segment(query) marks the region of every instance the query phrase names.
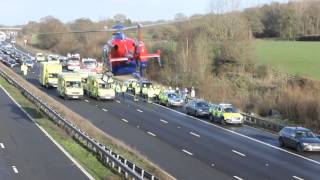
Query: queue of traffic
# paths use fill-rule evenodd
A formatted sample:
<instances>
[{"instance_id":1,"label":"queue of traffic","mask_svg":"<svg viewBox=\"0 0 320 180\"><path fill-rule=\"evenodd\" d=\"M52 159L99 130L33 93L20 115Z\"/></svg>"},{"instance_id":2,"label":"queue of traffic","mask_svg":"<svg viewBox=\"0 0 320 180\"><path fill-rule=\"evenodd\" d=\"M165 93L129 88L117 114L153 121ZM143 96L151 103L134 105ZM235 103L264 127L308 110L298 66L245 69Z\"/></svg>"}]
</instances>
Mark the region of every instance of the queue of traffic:
<instances>
[{"instance_id":1,"label":"queue of traffic","mask_svg":"<svg viewBox=\"0 0 320 180\"><path fill-rule=\"evenodd\" d=\"M157 103L169 107L183 107L185 113L192 116L206 118L213 122L220 123L224 125L229 124L235 124L242 125L244 122L244 116L231 104L223 103L217 104L213 104L203 100L195 98L195 91L192 87L190 91L188 89L180 90L177 87L175 90L170 87L166 87L158 85L153 85L150 81L143 79L130 79L123 82L119 81L115 81L111 74L106 73L104 74L99 71L97 66L94 67L95 61L89 58L83 61L83 65L80 65L80 68L71 66L79 66L74 61L81 58L73 55L67 57L49 56L46 58L43 54L38 53L35 59L38 63L39 71L38 78L41 85L47 88L53 87L57 89L59 96L65 99L82 99L85 95L98 100L113 100L116 98L122 98L126 99L131 98L128 94L133 96L132 100L137 101L141 100L150 103ZM310 129L299 127L285 127L279 133L279 146L292 148L298 151L320 151L320 140L318 136L313 133ZM0 60L9 67L13 67L21 65L21 70L25 75L29 67L33 67L27 65L26 61L34 62L33 57L20 55L9 47L1 47L0 48ZM6 61L14 61L12 65ZM22 60L19 64L19 56ZM72 62L69 62L70 58Z\"/></svg>"}]
</instances>

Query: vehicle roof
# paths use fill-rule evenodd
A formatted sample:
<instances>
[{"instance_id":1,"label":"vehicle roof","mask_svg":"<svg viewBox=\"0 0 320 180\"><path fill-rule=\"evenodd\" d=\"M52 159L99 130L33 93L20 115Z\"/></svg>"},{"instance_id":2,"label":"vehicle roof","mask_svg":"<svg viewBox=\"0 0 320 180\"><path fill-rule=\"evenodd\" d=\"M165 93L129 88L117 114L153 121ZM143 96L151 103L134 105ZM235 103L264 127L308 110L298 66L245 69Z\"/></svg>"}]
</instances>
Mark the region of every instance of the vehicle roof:
<instances>
[{"instance_id":1,"label":"vehicle roof","mask_svg":"<svg viewBox=\"0 0 320 180\"><path fill-rule=\"evenodd\" d=\"M231 107L229 106L233 107L233 105L231 104L225 103L222 103L218 104L219 106L226 107Z\"/></svg>"},{"instance_id":2,"label":"vehicle roof","mask_svg":"<svg viewBox=\"0 0 320 180\"><path fill-rule=\"evenodd\" d=\"M289 127L284 127L285 129L289 129L301 131L312 131L310 129L303 127L299 127L287 126Z\"/></svg>"},{"instance_id":3,"label":"vehicle roof","mask_svg":"<svg viewBox=\"0 0 320 180\"><path fill-rule=\"evenodd\" d=\"M81 79L81 77L79 73L69 72L63 72L65 73L61 73L60 76L62 78L77 78Z\"/></svg>"}]
</instances>

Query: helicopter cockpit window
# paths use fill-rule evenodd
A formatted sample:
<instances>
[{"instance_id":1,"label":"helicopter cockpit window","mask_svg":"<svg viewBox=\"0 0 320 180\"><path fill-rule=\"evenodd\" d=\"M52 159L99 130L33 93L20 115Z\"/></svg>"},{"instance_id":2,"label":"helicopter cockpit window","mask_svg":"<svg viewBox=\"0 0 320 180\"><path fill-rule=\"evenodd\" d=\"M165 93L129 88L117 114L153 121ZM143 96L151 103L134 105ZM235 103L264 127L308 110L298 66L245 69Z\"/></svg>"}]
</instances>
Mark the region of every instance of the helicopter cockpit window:
<instances>
[{"instance_id":1,"label":"helicopter cockpit window","mask_svg":"<svg viewBox=\"0 0 320 180\"><path fill-rule=\"evenodd\" d=\"M125 39L125 35L124 34L120 32L117 32L113 34L114 38L114 39L118 39L123 40Z\"/></svg>"}]
</instances>

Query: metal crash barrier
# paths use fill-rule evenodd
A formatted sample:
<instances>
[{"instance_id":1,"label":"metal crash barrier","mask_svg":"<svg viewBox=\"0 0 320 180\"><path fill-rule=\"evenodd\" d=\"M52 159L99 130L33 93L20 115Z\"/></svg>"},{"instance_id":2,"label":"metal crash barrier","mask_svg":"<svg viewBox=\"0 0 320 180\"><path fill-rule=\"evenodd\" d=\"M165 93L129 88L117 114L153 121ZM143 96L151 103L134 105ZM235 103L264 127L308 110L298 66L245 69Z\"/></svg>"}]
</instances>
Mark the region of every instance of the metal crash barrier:
<instances>
[{"instance_id":1,"label":"metal crash barrier","mask_svg":"<svg viewBox=\"0 0 320 180\"><path fill-rule=\"evenodd\" d=\"M144 170L133 163L114 152L103 145L93 138L88 135L79 128L74 124L63 117L40 98L31 92L26 89L15 80L6 74L7 73L0 69L0 75L10 83L21 91L23 95L31 101L43 112L56 124L63 129L75 139L84 146L97 156L102 163L106 166L112 168L120 174L121 174L127 179L139 179L156 180L160 179L150 173Z\"/></svg>"}]
</instances>

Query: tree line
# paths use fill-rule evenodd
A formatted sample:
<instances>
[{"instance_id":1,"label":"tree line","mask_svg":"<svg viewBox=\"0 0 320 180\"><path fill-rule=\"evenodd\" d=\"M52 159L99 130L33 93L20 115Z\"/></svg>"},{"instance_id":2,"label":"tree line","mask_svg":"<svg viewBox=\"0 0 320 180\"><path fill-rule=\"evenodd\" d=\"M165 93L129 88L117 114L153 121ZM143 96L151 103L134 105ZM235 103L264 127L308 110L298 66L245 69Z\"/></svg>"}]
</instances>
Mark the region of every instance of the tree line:
<instances>
[{"instance_id":1,"label":"tree line","mask_svg":"<svg viewBox=\"0 0 320 180\"><path fill-rule=\"evenodd\" d=\"M301 1L292 1L286 4L274 3L260 7L249 8L244 11L244 14L248 20L251 29L254 36L260 38L279 38L283 39L294 40L298 37L302 36L315 35L320 35L320 0L303 0Z\"/></svg>"}]
</instances>

